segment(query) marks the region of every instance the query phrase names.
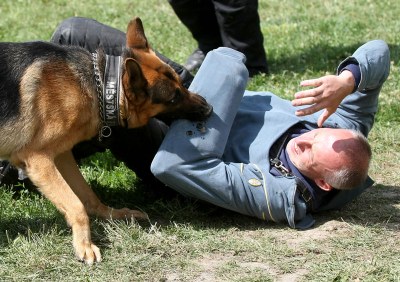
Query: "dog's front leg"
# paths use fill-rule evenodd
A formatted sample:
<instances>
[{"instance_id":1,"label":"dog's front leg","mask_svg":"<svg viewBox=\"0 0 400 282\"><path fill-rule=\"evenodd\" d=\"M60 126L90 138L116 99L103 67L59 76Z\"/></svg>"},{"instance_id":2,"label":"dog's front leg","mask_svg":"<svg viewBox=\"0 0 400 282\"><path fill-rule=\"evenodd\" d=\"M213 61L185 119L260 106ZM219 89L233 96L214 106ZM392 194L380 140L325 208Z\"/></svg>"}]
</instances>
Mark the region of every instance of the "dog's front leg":
<instances>
[{"instance_id":1,"label":"dog's front leg","mask_svg":"<svg viewBox=\"0 0 400 282\"><path fill-rule=\"evenodd\" d=\"M32 181L39 189L57 208L65 217L72 229L73 237L73 244L75 253L79 260L83 261L89 265L101 261L100 249L92 243L90 231L89 219L83 204L71 189L56 167L52 157L44 153L32 153L31 151L25 159L26 171L29 177Z\"/></svg>"},{"instance_id":2,"label":"dog's front leg","mask_svg":"<svg viewBox=\"0 0 400 282\"><path fill-rule=\"evenodd\" d=\"M148 219L147 214L137 210L133 210L126 208L118 209L114 209L103 204L87 183L81 173L71 151L69 151L59 155L55 160L56 166L62 175L74 192L80 199L84 205L89 215L94 215L106 219L128 219L133 217L137 219Z\"/></svg>"}]
</instances>

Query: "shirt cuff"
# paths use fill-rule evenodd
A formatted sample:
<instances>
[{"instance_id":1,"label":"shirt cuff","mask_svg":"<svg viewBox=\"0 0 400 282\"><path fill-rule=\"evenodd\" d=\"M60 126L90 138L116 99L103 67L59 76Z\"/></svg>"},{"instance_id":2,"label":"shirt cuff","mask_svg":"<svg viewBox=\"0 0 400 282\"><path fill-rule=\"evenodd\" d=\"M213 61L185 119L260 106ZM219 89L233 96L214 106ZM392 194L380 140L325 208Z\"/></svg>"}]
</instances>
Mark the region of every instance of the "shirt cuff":
<instances>
[{"instance_id":1,"label":"shirt cuff","mask_svg":"<svg viewBox=\"0 0 400 282\"><path fill-rule=\"evenodd\" d=\"M341 73L345 70L347 70L351 72L355 80L355 83L353 91L354 92L356 91L361 80L361 72L358 64L354 63L349 63L340 70L340 74Z\"/></svg>"}]
</instances>

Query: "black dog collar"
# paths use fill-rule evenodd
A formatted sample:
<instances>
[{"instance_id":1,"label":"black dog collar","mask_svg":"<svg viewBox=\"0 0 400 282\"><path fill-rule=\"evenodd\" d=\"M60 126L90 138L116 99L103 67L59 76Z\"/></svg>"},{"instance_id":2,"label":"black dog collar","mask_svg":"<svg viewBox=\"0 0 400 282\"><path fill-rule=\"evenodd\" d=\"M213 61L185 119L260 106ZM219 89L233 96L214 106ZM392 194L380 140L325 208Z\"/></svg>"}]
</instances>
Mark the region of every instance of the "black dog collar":
<instances>
[{"instance_id":1,"label":"black dog collar","mask_svg":"<svg viewBox=\"0 0 400 282\"><path fill-rule=\"evenodd\" d=\"M97 53L92 53L92 57L94 69L100 112L101 126L99 132L99 140L101 141L103 137L109 137L112 132L111 127L122 125L120 119L120 94L121 64L122 58L119 56L114 56L106 55L106 64L103 79L101 79L100 70L99 70L97 61L98 57Z\"/></svg>"},{"instance_id":2,"label":"black dog collar","mask_svg":"<svg viewBox=\"0 0 400 282\"><path fill-rule=\"evenodd\" d=\"M120 125L119 105L120 97L120 83L121 61L121 56L114 56L106 55L106 65L104 74L103 97L103 111L104 123L109 126L116 126Z\"/></svg>"}]
</instances>

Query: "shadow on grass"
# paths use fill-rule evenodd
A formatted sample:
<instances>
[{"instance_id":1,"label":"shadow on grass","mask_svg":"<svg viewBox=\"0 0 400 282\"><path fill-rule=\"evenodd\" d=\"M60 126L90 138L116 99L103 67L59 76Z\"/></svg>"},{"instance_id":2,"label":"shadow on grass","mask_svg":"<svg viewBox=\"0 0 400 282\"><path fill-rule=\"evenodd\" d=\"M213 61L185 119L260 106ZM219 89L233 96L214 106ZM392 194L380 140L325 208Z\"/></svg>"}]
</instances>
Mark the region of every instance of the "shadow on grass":
<instances>
[{"instance_id":1,"label":"shadow on grass","mask_svg":"<svg viewBox=\"0 0 400 282\"><path fill-rule=\"evenodd\" d=\"M316 215L317 223L318 224L331 220L341 220L346 222L363 226L372 226L396 231L400 230L400 187L396 186L387 186L376 184L361 195L351 203L340 210L330 211L324 212Z\"/></svg>"},{"instance_id":2,"label":"shadow on grass","mask_svg":"<svg viewBox=\"0 0 400 282\"><path fill-rule=\"evenodd\" d=\"M0 232L0 248L3 248L13 243L17 237L22 236L28 239L34 234L40 233L41 234L48 234L56 229L63 233L62 229L66 231L69 229L66 224L62 216L51 216L51 217L44 215L43 217L39 216L32 218L28 218L14 217L7 220L0 220L0 230L3 232Z\"/></svg>"},{"instance_id":3,"label":"shadow on grass","mask_svg":"<svg viewBox=\"0 0 400 282\"><path fill-rule=\"evenodd\" d=\"M394 186L386 186L377 184L370 188L351 203L339 210L334 210L313 214L318 225L327 221L340 219L354 224L379 226L396 230L400 230L400 187ZM241 229L278 228L284 228L288 226L284 223L264 222L258 219L242 215L198 201L189 201L185 203L181 200L177 203L167 203L163 205L169 205L168 210L174 209L173 211L165 212L166 207L162 207L158 210L154 204L150 213L156 218L160 216L173 216L170 219L176 222L189 222L193 225L197 225L201 227L218 228L228 228L235 227Z\"/></svg>"},{"instance_id":4,"label":"shadow on grass","mask_svg":"<svg viewBox=\"0 0 400 282\"><path fill-rule=\"evenodd\" d=\"M389 44L390 53L391 61L393 61L397 64L400 64L400 45L397 45Z\"/></svg>"},{"instance_id":5,"label":"shadow on grass","mask_svg":"<svg viewBox=\"0 0 400 282\"><path fill-rule=\"evenodd\" d=\"M360 42L355 44L347 45L343 44L343 45L334 46L325 44L321 44L315 45L301 52L291 55L278 57L280 59L269 58L270 71L275 74L279 74L286 71L298 73L303 73L308 70L317 71L326 71L334 73L339 63L346 58L354 53L359 47L366 42ZM389 46L391 58L395 63L399 63L400 59L400 46L391 44Z\"/></svg>"},{"instance_id":6,"label":"shadow on grass","mask_svg":"<svg viewBox=\"0 0 400 282\"><path fill-rule=\"evenodd\" d=\"M21 237L30 242L34 242L36 236L42 237L47 237L47 234L53 234L54 239L54 234L58 237L63 238L62 241L70 242L70 247L73 247L72 242L73 238L71 229L67 224L63 216L60 214L52 217L47 216L31 218L15 218L5 221L4 220L0 221L0 245L0 254L2 248L6 248L14 244ZM108 249L110 245L110 242L101 221L91 219L90 223L91 235L93 241L100 249Z\"/></svg>"},{"instance_id":7,"label":"shadow on grass","mask_svg":"<svg viewBox=\"0 0 400 282\"><path fill-rule=\"evenodd\" d=\"M152 222L156 222L162 227L167 227L171 224L178 223L189 224L195 229L209 228L216 229L224 229L235 228L242 230L277 229L288 228L287 224L283 223L265 222L258 219L242 215L231 211L216 207L204 202L177 197L171 201L159 201L148 205L144 208L149 215ZM395 230L400 230L400 191L400 187L375 185L351 203L339 210L334 210L313 214L316 221L316 227L328 221L335 220L339 220L364 226L372 226Z\"/></svg>"},{"instance_id":8,"label":"shadow on grass","mask_svg":"<svg viewBox=\"0 0 400 282\"><path fill-rule=\"evenodd\" d=\"M167 199L159 199L152 201L142 201L135 203L128 199L134 199L135 195L142 192L138 191L115 193L115 189L111 192L104 191L103 195L108 199L112 196L112 203L131 202L130 207L138 205L150 215L150 222L139 222L141 226L145 228L150 227L150 224L156 224L161 229L168 228L176 224L188 224L195 230L211 229L222 230L234 228L243 231L250 231L264 229L285 229L289 227L284 223L266 222L214 206L205 202L184 198L178 195ZM396 231L400 231L400 186L386 186L378 184L369 189L357 199L342 209L315 214L316 227L332 220L338 220L361 226L368 226ZM4 248L10 245L18 236L24 236L28 241L32 234L47 234L54 232L63 237L68 236L68 240L72 240L72 234L62 215L55 213L31 218L13 218L0 221L0 244L0 248ZM109 247L107 236L100 220L91 220L91 227L93 240L100 248L105 249Z\"/></svg>"}]
</instances>

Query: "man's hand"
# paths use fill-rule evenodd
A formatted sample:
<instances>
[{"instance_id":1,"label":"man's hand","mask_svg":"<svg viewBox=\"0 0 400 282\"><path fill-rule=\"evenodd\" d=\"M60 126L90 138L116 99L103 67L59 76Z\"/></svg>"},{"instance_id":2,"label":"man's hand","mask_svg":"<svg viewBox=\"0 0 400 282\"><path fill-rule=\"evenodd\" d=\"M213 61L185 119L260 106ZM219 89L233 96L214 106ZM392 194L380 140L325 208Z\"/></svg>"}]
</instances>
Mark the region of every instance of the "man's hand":
<instances>
[{"instance_id":1,"label":"man's hand","mask_svg":"<svg viewBox=\"0 0 400 282\"><path fill-rule=\"evenodd\" d=\"M304 87L310 86L314 88L295 93L295 97L292 101L292 105L295 106L311 105L312 106L296 111L296 115L303 116L312 114L322 109L325 109L318 120L318 125L320 128L327 118L336 111L341 102L345 97L353 92L355 80L351 72L345 69L339 76L331 75L324 76L320 78L302 81L300 85Z\"/></svg>"}]
</instances>

